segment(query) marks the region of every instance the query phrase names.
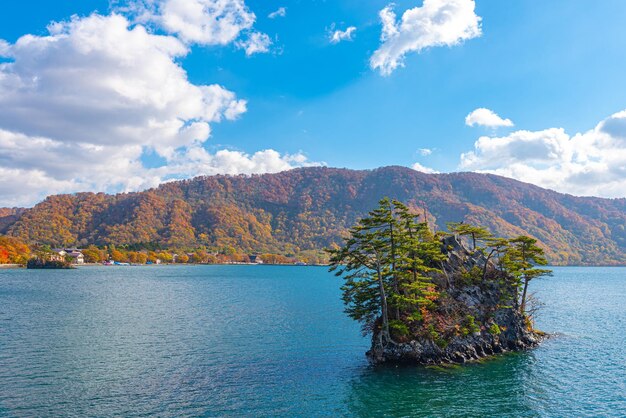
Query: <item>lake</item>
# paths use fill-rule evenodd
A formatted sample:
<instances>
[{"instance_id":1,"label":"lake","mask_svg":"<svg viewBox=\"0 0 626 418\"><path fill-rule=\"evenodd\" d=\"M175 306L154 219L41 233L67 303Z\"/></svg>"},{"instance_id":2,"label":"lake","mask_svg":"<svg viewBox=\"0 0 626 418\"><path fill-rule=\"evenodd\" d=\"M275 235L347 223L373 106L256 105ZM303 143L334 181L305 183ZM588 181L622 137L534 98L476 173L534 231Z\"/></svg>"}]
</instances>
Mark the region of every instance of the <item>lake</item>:
<instances>
[{"instance_id":1,"label":"lake","mask_svg":"<svg viewBox=\"0 0 626 418\"><path fill-rule=\"evenodd\" d=\"M533 351L502 356L482 363L445 369L369 366L364 355L370 341L360 335L359 326L343 314L339 288L341 281L321 267L263 266L155 266L147 267L83 267L72 271L0 270L0 416L304 416L509 416L513 417L626 416L626 268L599 268L571 267L554 268L554 277L536 280L530 287L546 305L539 315L538 328L556 335Z\"/></svg>"}]
</instances>

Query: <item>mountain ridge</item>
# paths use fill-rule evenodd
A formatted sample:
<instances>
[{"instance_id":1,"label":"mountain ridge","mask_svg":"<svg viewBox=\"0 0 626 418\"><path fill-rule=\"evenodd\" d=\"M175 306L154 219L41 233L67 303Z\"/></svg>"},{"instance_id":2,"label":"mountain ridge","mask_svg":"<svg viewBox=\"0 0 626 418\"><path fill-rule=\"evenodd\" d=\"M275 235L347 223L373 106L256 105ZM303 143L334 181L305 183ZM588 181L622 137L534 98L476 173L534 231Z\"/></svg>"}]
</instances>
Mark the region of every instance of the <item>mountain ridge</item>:
<instances>
[{"instance_id":1,"label":"mountain ridge","mask_svg":"<svg viewBox=\"0 0 626 418\"><path fill-rule=\"evenodd\" d=\"M379 199L386 196L405 202L419 213L425 213L431 227L444 230L446 222L459 221L478 223L503 236L527 234L537 238L554 264L626 264L626 200L571 196L496 175L473 173L427 174L404 167L390 166L371 170L356 170L322 167L300 168L273 174L200 176L192 179L169 182L145 191L112 195L101 193L82 193L50 196L32 208L0 211L0 233L16 236L28 242L61 245L105 244L188 248L201 246L218 250L230 248L242 251L290 253L318 250L340 242L346 231L358 218L374 207Z\"/></svg>"}]
</instances>

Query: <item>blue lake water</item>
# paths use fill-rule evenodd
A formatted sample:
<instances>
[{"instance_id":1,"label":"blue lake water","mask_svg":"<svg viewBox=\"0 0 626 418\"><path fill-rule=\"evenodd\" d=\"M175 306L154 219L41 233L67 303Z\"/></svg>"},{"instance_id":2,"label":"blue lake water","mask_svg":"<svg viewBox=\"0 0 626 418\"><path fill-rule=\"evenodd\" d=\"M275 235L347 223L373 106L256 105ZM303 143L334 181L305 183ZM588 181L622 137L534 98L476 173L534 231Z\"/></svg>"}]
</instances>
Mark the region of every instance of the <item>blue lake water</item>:
<instances>
[{"instance_id":1,"label":"blue lake water","mask_svg":"<svg viewBox=\"0 0 626 418\"><path fill-rule=\"evenodd\" d=\"M0 416L305 416L480 416L519 417L626 416L626 268L555 268L554 277L539 280L530 285L546 305L537 321L540 329L558 334L531 352L503 356L488 362L450 369L370 367L364 356L370 341L360 335L359 326L343 314L339 288L340 280L319 267L229 266L158 266L149 267L86 267L70 271L0 270Z\"/></svg>"}]
</instances>

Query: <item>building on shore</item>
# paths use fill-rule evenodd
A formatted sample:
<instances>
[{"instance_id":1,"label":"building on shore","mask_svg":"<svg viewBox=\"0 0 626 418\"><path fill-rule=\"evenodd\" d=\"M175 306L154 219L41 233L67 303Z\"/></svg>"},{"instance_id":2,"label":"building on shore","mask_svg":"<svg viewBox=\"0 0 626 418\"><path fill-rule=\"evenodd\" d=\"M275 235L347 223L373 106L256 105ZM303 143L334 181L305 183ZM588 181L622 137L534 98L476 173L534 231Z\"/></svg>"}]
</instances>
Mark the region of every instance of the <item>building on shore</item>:
<instances>
[{"instance_id":1,"label":"building on shore","mask_svg":"<svg viewBox=\"0 0 626 418\"><path fill-rule=\"evenodd\" d=\"M67 257L71 258L71 263L74 264L84 264L84 255L79 251L78 250L67 253Z\"/></svg>"},{"instance_id":2,"label":"building on shore","mask_svg":"<svg viewBox=\"0 0 626 418\"><path fill-rule=\"evenodd\" d=\"M70 249L56 248L52 250L52 254L48 257L52 261L64 261L68 259L73 264L84 264L85 260L81 250L76 248Z\"/></svg>"},{"instance_id":3,"label":"building on shore","mask_svg":"<svg viewBox=\"0 0 626 418\"><path fill-rule=\"evenodd\" d=\"M249 255L249 259L250 263L257 264L263 264L263 261L260 256L256 255Z\"/></svg>"}]
</instances>

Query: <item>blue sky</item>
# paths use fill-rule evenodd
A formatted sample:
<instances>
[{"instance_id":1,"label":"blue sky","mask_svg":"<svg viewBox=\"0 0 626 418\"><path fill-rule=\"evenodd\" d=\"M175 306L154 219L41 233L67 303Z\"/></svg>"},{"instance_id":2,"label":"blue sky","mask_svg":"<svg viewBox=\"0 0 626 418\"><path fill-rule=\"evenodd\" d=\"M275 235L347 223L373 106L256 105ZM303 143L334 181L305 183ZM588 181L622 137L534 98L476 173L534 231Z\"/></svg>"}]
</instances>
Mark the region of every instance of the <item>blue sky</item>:
<instances>
[{"instance_id":1,"label":"blue sky","mask_svg":"<svg viewBox=\"0 0 626 418\"><path fill-rule=\"evenodd\" d=\"M472 15L478 22L478 33L446 43L427 42L422 50L405 52L402 65L386 74L371 66L370 59L383 44L381 14L390 2L345 0L314 1L194 0L200 2L239 3L255 21L226 42L193 38L162 23L164 0L149 0L152 20L142 20L126 8L130 2L111 4L106 0L37 1L3 3L0 14L0 36L10 47L23 35L47 36L50 22L68 22L73 14L78 22L97 11L101 15L122 14L129 22L129 30L140 24L151 34L178 39L188 48L186 53L173 53L172 63L186 71L186 82L194 86L217 84L247 104L231 118L216 116L205 121L212 132L194 143L175 140L159 143L159 132L151 130L144 141L127 140L137 146L125 153L132 156L119 170L129 170L126 175L95 182L86 174L65 172L57 166L42 168L16 154L0 159L0 167L11 173L35 173L31 192L12 190L10 185L0 183L5 198L0 205L33 204L49 190L59 193L81 190L137 190L167 179L203 174L278 171L287 167L318 163L358 169L398 164L438 172L465 170L497 173L573 194L624 197L626 184L626 158L622 159L626 115L618 114L626 108L625 48L626 44L626 2L618 0L593 2L579 0L523 1L476 0ZM14 123L15 114L0 120L0 126L15 150L16 135L48 138L60 147L69 139L43 125L31 132L29 124ZM515 126L467 126L465 117L479 107L488 109L505 119L510 119ZM268 37L267 51L248 55L240 44L254 32ZM35 116L53 102L38 100L48 89L30 93L25 112ZM425 7L421 0L395 1L393 7L398 23L405 12ZM6 72L19 72L18 64L35 52L5 53ZM70 141L98 145L107 139L91 137L87 126ZM281 162L252 161L255 153L270 149ZM331 43L333 31L355 27L349 39ZM434 8L469 2L474 7L472 0L430 0ZM190 157L189 149L199 145L207 153L200 159ZM174 112L171 118L185 121L185 127L205 116L182 117ZM283 6L285 16L267 17ZM44 64L28 69L29 76L39 71ZM72 76L69 60L61 69ZM78 28L64 28L60 34L71 34ZM618 126L618 132L609 133L605 126ZM97 68L89 70L89 78L97 77ZM176 165L176 170L149 171ZM107 114L101 117L115 124L115 118ZM83 123L68 117L67 124ZM123 133L117 142L105 146L124 143ZM225 150L232 152L226 158L219 152ZM45 190L35 186L43 181ZM97 165L97 155L90 164Z\"/></svg>"}]
</instances>

